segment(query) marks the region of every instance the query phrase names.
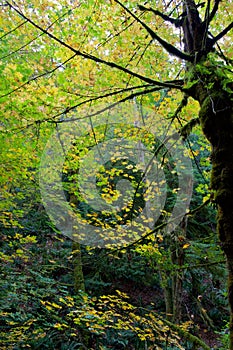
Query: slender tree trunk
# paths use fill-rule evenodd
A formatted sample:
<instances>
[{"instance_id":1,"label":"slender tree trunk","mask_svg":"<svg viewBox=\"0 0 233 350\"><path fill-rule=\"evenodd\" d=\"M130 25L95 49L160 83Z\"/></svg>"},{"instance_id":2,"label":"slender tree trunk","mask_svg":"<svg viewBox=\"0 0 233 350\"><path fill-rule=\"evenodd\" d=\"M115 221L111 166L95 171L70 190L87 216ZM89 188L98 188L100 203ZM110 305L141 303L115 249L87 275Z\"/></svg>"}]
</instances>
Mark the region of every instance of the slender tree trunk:
<instances>
[{"instance_id":1,"label":"slender tree trunk","mask_svg":"<svg viewBox=\"0 0 233 350\"><path fill-rule=\"evenodd\" d=\"M173 301L173 317L172 321L177 324L179 324L181 320L182 316L183 289L184 272L183 268L182 268L184 264L185 254L183 247L185 241L187 226L187 216L182 221L180 225L177 229L175 233L175 244L171 245L171 259L176 269L172 280L172 284L173 290L172 289Z\"/></svg>"},{"instance_id":2,"label":"slender tree trunk","mask_svg":"<svg viewBox=\"0 0 233 350\"><path fill-rule=\"evenodd\" d=\"M76 295L79 291L85 291L84 277L83 274L82 265L81 248L79 243L74 241L72 245L73 264L74 268L74 291Z\"/></svg>"},{"instance_id":3,"label":"slender tree trunk","mask_svg":"<svg viewBox=\"0 0 233 350\"><path fill-rule=\"evenodd\" d=\"M173 322L177 324L179 324L181 320L182 312L182 304L183 288L183 284L184 274L182 269L183 263L184 265L184 252L182 248L183 247L178 247L178 249L176 249L176 256L174 260L173 258L175 268L177 268L177 271L176 271L172 281L173 291L172 289L173 301ZM181 268L179 271L178 267L182 267Z\"/></svg>"},{"instance_id":4,"label":"slender tree trunk","mask_svg":"<svg viewBox=\"0 0 233 350\"><path fill-rule=\"evenodd\" d=\"M169 278L167 278L166 282L167 282L165 286L163 287L163 291L165 303L166 311L166 316L167 320L172 321L173 321L173 299L172 286L170 286L169 282Z\"/></svg>"},{"instance_id":5,"label":"slender tree trunk","mask_svg":"<svg viewBox=\"0 0 233 350\"><path fill-rule=\"evenodd\" d=\"M72 246L73 265L74 273L74 291L76 295L79 291L85 291L84 275L83 274L82 264L81 247L79 242L75 241L73 241ZM77 199L75 195L71 194L70 197L70 203L75 204L77 204Z\"/></svg>"},{"instance_id":6,"label":"slender tree trunk","mask_svg":"<svg viewBox=\"0 0 233 350\"><path fill-rule=\"evenodd\" d=\"M184 263L184 258L185 256L183 247L184 241L186 235L187 217L181 222L181 225L177 229L175 233L175 238L169 235L165 238L166 240L166 246L169 251L169 256L167 257L172 264L175 269L174 271L171 266L167 272L163 272L164 266L161 266L160 276L161 280L161 285L163 289L164 296L166 309L166 316L168 320L174 323L179 324L181 320L182 312L183 280L184 276L182 267ZM165 237L167 235L164 233Z\"/></svg>"},{"instance_id":7,"label":"slender tree trunk","mask_svg":"<svg viewBox=\"0 0 233 350\"><path fill-rule=\"evenodd\" d=\"M162 271L160 272L161 284L163 291L165 303L166 311L166 318L170 321L174 323L179 324L181 319L182 309L182 302L183 280L183 271L178 271L174 272L170 270L165 273ZM178 260L180 261L181 256L179 251L175 247L175 245L171 243L170 248L174 251L170 254L172 255L171 259L173 263L175 268L184 264L182 263L178 265ZM183 259L183 253L182 255L182 261ZM175 253L178 252L178 255ZM176 255L176 257L173 256Z\"/></svg>"}]
</instances>

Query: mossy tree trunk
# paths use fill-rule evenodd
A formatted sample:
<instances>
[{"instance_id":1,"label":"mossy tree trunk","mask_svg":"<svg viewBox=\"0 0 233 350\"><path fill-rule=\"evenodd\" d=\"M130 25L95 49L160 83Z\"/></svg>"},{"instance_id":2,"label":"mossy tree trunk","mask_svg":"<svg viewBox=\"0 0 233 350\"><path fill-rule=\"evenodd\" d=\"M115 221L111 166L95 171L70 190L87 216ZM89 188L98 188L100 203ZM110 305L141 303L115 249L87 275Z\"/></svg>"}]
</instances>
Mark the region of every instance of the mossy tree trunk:
<instances>
[{"instance_id":1,"label":"mossy tree trunk","mask_svg":"<svg viewBox=\"0 0 233 350\"><path fill-rule=\"evenodd\" d=\"M74 241L72 245L73 264L74 268L74 291L76 295L79 291L85 291L84 274L83 276L82 264L81 247L79 243Z\"/></svg>"},{"instance_id":2,"label":"mossy tree trunk","mask_svg":"<svg viewBox=\"0 0 233 350\"><path fill-rule=\"evenodd\" d=\"M222 248L226 256L228 271L228 292L230 311L230 350L233 350L233 108L232 91L233 83L227 80L226 70L220 65L216 63L219 58L213 48L215 43L220 39L232 28L232 24L221 33L214 38L208 38L208 26L211 20L218 10L219 1L215 1L216 5L205 20L201 21L196 4L193 0L185 0L183 3L186 14L183 24L184 42L186 52L194 57L193 61L187 64L187 76L190 86L187 90L187 94L199 102L200 106L199 119L204 134L212 146L212 153L211 157L212 165L211 183L210 185L217 208L217 229Z\"/></svg>"},{"instance_id":3,"label":"mossy tree trunk","mask_svg":"<svg viewBox=\"0 0 233 350\"><path fill-rule=\"evenodd\" d=\"M164 296L166 309L166 316L168 320L174 323L179 324L181 320L182 316L183 298L183 290L184 270L183 268L185 256L185 252L183 246L185 241L187 225L187 216L182 221L180 225L171 237L170 233L167 238L165 232L164 234L166 238L166 244L169 250L169 254L167 257L170 262L170 266L169 266L167 271L163 272L164 266L160 266L163 268L160 272L161 281L162 281L161 285L163 289Z\"/></svg>"},{"instance_id":4,"label":"mossy tree trunk","mask_svg":"<svg viewBox=\"0 0 233 350\"><path fill-rule=\"evenodd\" d=\"M184 271L183 267L185 260L185 252L183 248L184 243L186 235L187 225L187 217L185 217L176 231L175 240L175 244L171 248L171 258L173 263L176 270L174 274L172 283L173 289L173 317L172 322L179 324L182 318L183 296L183 291Z\"/></svg>"},{"instance_id":5,"label":"mossy tree trunk","mask_svg":"<svg viewBox=\"0 0 233 350\"><path fill-rule=\"evenodd\" d=\"M85 291L85 285L83 272L82 263L81 246L79 242L77 241L73 241L72 246L73 266L74 272L73 270L74 276L74 291L76 295L79 291ZM69 199L71 204L76 205L77 203L77 199L75 195L71 194Z\"/></svg>"},{"instance_id":6,"label":"mossy tree trunk","mask_svg":"<svg viewBox=\"0 0 233 350\"><path fill-rule=\"evenodd\" d=\"M199 79L205 79L206 83L212 84L214 79L216 81L211 90L205 91L200 83L195 88L194 95L199 102L201 107L199 115L202 129L207 138L210 142L212 146L212 153L211 158L212 162L211 185L211 189L214 194L214 200L217 206L217 228L222 248L227 258L228 274L228 292L231 315L230 331L231 341L230 349L233 349L233 259L233 104L230 97L230 93L223 91L224 77L221 77L221 73L215 66L210 77L203 76Z\"/></svg>"}]
</instances>

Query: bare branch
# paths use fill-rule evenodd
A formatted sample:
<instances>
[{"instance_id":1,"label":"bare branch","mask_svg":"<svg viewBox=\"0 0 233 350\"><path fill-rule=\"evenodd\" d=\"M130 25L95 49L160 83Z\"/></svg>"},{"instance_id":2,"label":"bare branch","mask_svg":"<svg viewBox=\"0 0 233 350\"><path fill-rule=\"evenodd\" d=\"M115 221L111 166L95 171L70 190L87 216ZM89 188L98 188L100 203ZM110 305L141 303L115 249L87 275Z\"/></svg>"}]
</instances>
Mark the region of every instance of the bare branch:
<instances>
[{"instance_id":1,"label":"bare branch","mask_svg":"<svg viewBox=\"0 0 233 350\"><path fill-rule=\"evenodd\" d=\"M114 62L110 62L102 59L98 57L92 55L81 51L74 48L68 44L52 34L46 29L43 28L39 25L34 22L26 16L20 11L8 2L7 2L11 8L15 11L22 17L42 32L57 42L61 45L67 48L78 56L94 61L94 62L103 64L113 68L115 68L137 78L150 84L156 85L162 87L173 88L177 89L182 90L182 87L180 85L176 85L168 82L161 82L141 75L119 65Z\"/></svg>"},{"instance_id":2,"label":"bare branch","mask_svg":"<svg viewBox=\"0 0 233 350\"><path fill-rule=\"evenodd\" d=\"M117 3L123 8L139 23L144 27L154 40L158 41L168 53L186 61L192 62L194 59L194 57L181 51L174 46L164 40L157 35L147 24L142 21L132 12L126 7L118 0L115 0L116 4Z\"/></svg>"}]
</instances>

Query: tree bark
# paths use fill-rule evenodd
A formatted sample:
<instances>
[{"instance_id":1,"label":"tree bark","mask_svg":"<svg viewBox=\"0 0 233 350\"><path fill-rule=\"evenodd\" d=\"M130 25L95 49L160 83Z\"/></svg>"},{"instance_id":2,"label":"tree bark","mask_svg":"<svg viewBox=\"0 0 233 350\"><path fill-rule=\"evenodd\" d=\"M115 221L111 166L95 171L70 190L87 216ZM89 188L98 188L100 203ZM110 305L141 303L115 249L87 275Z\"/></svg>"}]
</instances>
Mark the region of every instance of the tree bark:
<instances>
[{"instance_id":1,"label":"tree bark","mask_svg":"<svg viewBox=\"0 0 233 350\"><path fill-rule=\"evenodd\" d=\"M186 234L187 224L187 216L182 221L180 225L174 233L174 237L169 234L167 237L165 231L164 234L167 249L169 249L169 257L167 257L175 270L171 269L171 265L165 273L163 270L165 266L161 266L162 270L160 271L161 285L163 292L165 301L166 311L166 316L168 320L176 324L180 323L182 316L183 290L183 285L184 273L183 269L185 254L183 247Z\"/></svg>"},{"instance_id":2,"label":"tree bark","mask_svg":"<svg viewBox=\"0 0 233 350\"><path fill-rule=\"evenodd\" d=\"M185 257L185 253L183 248L184 240L186 236L187 224L187 217L185 217L176 231L176 241L174 245L171 245L171 258L174 265L177 270L173 277L172 286L173 284L173 323L179 324L182 318L182 314L183 292L183 288L184 272L183 268Z\"/></svg>"},{"instance_id":3,"label":"tree bark","mask_svg":"<svg viewBox=\"0 0 233 350\"><path fill-rule=\"evenodd\" d=\"M233 117L232 82L228 81L226 75L223 70L213 59L216 55L213 51L212 62L208 53L214 49L210 47L211 39L207 37L208 31L208 18L201 22L195 1L191 0L184 0L183 5L186 15L182 25L183 29L184 43L185 51L195 56L193 63L187 63L187 78L192 86L187 90L188 95L192 97L199 102L200 106L199 118L203 133L212 145L212 152L211 159L212 163L211 182L210 186L213 193L215 203L217 207L217 230L222 248L226 256L228 271L228 292L230 311L230 350L233 350Z\"/></svg>"},{"instance_id":4,"label":"tree bark","mask_svg":"<svg viewBox=\"0 0 233 350\"><path fill-rule=\"evenodd\" d=\"M75 294L78 294L79 291L85 291L84 277L83 274L82 265L81 248L79 243L74 241L73 240L72 249L73 258L74 274L74 290Z\"/></svg>"},{"instance_id":5,"label":"tree bark","mask_svg":"<svg viewBox=\"0 0 233 350\"><path fill-rule=\"evenodd\" d=\"M80 290L81 291L85 291L84 275L83 274L82 263L81 246L79 242L75 241L73 241L72 246L73 265L74 281L74 290L75 294L78 294ZM72 204L76 205L77 203L77 199L75 195L71 194L69 199Z\"/></svg>"},{"instance_id":6,"label":"tree bark","mask_svg":"<svg viewBox=\"0 0 233 350\"><path fill-rule=\"evenodd\" d=\"M217 206L217 229L222 248L227 258L228 276L228 294L230 310L230 349L233 350L233 109L232 102L228 93L222 91L221 84L224 80L222 77L222 82L219 80L219 89L217 86L210 92L206 93L204 97L197 93L197 97L201 107L199 115L203 131L212 146L212 158L211 188L214 193L214 200ZM213 76L217 78L216 72L212 72Z\"/></svg>"},{"instance_id":7,"label":"tree bark","mask_svg":"<svg viewBox=\"0 0 233 350\"><path fill-rule=\"evenodd\" d=\"M217 231L221 246L226 256L228 273L228 295L230 311L230 350L233 350L233 105L230 94L224 91L223 87L226 82L220 71L218 75L218 68L215 65L211 74L203 75L199 75L199 81L189 94L199 102L200 106L199 118L202 130L212 147L211 161L212 165L210 189L213 193L213 201L217 207ZM209 63L207 59L201 63L208 66ZM211 89L208 89L208 86L213 86ZM214 80L216 82L212 85Z\"/></svg>"}]
</instances>

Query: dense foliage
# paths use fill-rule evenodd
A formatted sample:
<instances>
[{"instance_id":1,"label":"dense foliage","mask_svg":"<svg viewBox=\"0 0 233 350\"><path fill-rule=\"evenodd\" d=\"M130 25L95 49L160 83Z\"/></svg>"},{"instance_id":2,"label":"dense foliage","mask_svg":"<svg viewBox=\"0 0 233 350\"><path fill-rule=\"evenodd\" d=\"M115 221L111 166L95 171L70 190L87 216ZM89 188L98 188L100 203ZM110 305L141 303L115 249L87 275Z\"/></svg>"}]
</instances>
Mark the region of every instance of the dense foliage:
<instances>
[{"instance_id":1,"label":"dense foliage","mask_svg":"<svg viewBox=\"0 0 233 350\"><path fill-rule=\"evenodd\" d=\"M212 77L207 88L211 91L217 79L222 79L221 89L230 94L232 89L232 52L230 31L217 45L218 57L212 51L203 65L201 61L195 66L196 72L188 71L180 59L164 49L160 38L151 38L149 27L159 32L163 40L182 49L183 45L180 28L175 29L158 14L173 15L177 20L183 16L183 10L178 1L149 1L140 7L135 0L122 4L118 1L23 1L1 3L0 36L1 43L0 50L0 150L1 172L0 176L1 276L0 346L2 350L25 349L133 349L226 349L228 345L228 308L226 278L226 259L219 245L219 238L216 233L216 204L210 189L211 147L202 134L202 126L198 120L199 104L185 93L194 90L198 80L195 75ZM213 38L229 24L233 1L222 1L222 15L213 16L210 30ZM196 6L204 19L213 10L218 10L219 1L206 1ZM184 186L185 194L179 195ZM218 74L212 74L217 66ZM80 281L84 278L85 288Z\"/></svg>"}]
</instances>

